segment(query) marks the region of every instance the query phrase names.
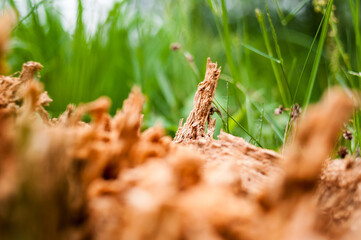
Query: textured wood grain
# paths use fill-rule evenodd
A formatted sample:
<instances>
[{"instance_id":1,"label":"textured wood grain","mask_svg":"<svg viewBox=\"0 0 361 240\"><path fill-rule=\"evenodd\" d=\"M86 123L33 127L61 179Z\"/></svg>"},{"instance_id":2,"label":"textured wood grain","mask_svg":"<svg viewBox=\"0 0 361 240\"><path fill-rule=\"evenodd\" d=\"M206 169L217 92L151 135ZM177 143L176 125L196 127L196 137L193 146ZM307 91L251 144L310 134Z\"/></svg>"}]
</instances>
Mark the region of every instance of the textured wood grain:
<instances>
[{"instance_id":1,"label":"textured wood grain","mask_svg":"<svg viewBox=\"0 0 361 240\"><path fill-rule=\"evenodd\" d=\"M215 124L215 120L211 120L210 112L215 94L221 69L217 67L217 63L213 63L209 57L207 60L207 68L205 77L204 81L199 84L197 91L194 98L193 109L187 119L187 120L183 127L182 124L183 118L180 122L180 126L173 141L178 143L203 138L213 138L213 133ZM208 122L208 128L211 134L206 134L206 125Z\"/></svg>"}]
</instances>

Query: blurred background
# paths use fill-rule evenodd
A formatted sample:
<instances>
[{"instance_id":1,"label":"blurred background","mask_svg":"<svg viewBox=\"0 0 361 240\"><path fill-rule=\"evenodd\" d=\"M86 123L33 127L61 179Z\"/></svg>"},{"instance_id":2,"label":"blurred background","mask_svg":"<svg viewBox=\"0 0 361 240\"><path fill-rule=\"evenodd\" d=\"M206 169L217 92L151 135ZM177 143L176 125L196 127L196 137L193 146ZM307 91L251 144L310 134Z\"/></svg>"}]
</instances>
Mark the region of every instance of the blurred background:
<instances>
[{"instance_id":1,"label":"blurred background","mask_svg":"<svg viewBox=\"0 0 361 240\"><path fill-rule=\"evenodd\" d=\"M310 103L318 100L326 88L335 84L344 87L359 88L361 78L360 1L293 0L103 0L1 0L0 9L14 8L20 22L13 28L10 51L7 60L9 67L8 74L20 71L23 63L31 60L39 62L44 66L40 79L54 101L47 109L55 118L71 103L89 102L105 94L112 99L112 114L119 109L134 85L140 86L147 99L144 111L146 128L160 122L171 136L176 132L180 118L186 118L192 107L193 97L199 82L203 80L207 56L223 67L214 104L222 114L217 116L217 131L223 130L244 138L263 147L276 149L284 142L287 123L292 119L290 108L297 102L303 109ZM357 135L351 146L352 152L358 145L359 116L355 113L353 125L345 126ZM275 111L282 110L281 104L285 110L283 114L275 115Z\"/></svg>"}]
</instances>

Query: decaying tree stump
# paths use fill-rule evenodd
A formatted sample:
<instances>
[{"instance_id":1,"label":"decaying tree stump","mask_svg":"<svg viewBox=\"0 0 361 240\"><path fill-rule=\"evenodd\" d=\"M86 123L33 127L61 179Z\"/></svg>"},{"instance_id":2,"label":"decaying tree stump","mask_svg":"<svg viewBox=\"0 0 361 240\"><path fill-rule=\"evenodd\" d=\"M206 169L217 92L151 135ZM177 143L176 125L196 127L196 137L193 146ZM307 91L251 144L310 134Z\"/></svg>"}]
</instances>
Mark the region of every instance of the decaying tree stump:
<instances>
[{"instance_id":1,"label":"decaying tree stump","mask_svg":"<svg viewBox=\"0 0 361 240\"><path fill-rule=\"evenodd\" d=\"M304 116L299 119L283 154L251 145L243 139L221 132L217 139L213 139L215 122L210 113L220 71L216 64L208 60L205 80L199 84L194 100L194 108L182 127L182 121L173 142L162 127L155 126L141 133L143 97L139 89L134 88L120 111L113 118L109 114L110 100L103 97L91 103L78 106L70 105L59 118L50 119L44 107L52 101L34 76L41 68L40 64L31 62L24 65L23 71L19 78L0 76L0 239L89 239L162 240L245 239L249 240L308 239L359 239L361 226L361 160L349 157L345 160L332 160L328 159L342 125L348 118L357 104L353 99L358 95L350 96L340 89L333 89L316 105L309 108ZM85 123L80 120L85 113L92 117L91 123Z\"/></svg>"}]
</instances>

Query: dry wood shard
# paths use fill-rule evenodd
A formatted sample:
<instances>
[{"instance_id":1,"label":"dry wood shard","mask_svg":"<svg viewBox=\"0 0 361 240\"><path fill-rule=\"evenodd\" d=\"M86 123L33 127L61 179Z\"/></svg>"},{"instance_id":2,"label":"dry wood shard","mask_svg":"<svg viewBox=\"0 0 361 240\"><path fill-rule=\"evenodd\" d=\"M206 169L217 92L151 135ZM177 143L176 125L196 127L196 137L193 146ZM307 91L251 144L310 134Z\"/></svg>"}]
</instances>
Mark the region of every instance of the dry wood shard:
<instances>
[{"instance_id":1,"label":"dry wood shard","mask_svg":"<svg viewBox=\"0 0 361 240\"><path fill-rule=\"evenodd\" d=\"M199 84L197 91L194 98L193 109L190 114L184 126L181 126L183 120L180 121L180 126L173 141L178 143L185 142L192 140L196 140L201 138L205 138L212 139L215 125L215 120L211 119L210 112L215 94L221 69L217 67L217 63L213 63L209 57L207 60L207 66L206 73L204 81ZM208 128L209 134L206 134L206 123L208 123Z\"/></svg>"}]
</instances>

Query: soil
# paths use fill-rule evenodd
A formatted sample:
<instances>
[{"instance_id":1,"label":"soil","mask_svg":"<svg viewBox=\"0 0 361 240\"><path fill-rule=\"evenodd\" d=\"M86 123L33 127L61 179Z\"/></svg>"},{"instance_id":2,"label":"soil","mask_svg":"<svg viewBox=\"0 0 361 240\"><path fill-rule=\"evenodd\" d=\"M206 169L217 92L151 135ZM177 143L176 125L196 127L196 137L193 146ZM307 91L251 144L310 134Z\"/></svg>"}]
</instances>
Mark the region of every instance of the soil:
<instances>
[{"instance_id":1,"label":"soil","mask_svg":"<svg viewBox=\"0 0 361 240\"><path fill-rule=\"evenodd\" d=\"M178 239L359 239L361 232L361 182L361 160L347 155L345 159L333 160L329 158L344 122L348 120L357 105L354 100L356 95L351 96L339 88L331 89L317 105L310 107L296 122L283 154L254 146L242 139L223 132L214 140L215 119L212 119L212 103L221 69L208 58L205 80L199 84L194 100L194 107L184 125L182 119L175 138L171 139L160 126L155 126L141 133L142 109L145 99L138 88L134 88L120 111L113 118L109 114L110 100L104 97L90 103L77 106L69 105L64 113L58 118L51 119L44 107L52 102L35 75L43 67L38 63L30 62L25 64L19 77L0 76L0 239L150 239L165 240ZM92 120L89 124L80 121L84 114L91 114Z\"/></svg>"}]
</instances>

